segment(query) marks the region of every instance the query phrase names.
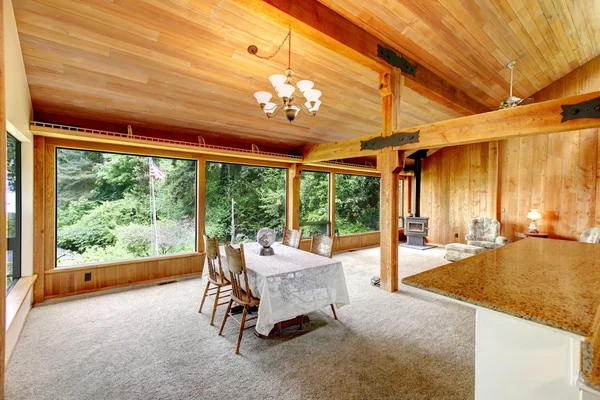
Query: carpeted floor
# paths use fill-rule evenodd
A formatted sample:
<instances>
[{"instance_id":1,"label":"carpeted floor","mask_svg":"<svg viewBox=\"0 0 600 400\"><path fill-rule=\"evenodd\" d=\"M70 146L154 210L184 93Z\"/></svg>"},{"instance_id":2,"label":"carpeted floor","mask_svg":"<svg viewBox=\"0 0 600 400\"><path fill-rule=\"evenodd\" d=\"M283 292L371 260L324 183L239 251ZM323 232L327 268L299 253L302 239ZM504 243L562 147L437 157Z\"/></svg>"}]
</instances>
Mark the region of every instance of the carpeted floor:
<instances>
[{"instance_id":1,"label":"carpeted floor","mask_svg":"<svg viewBox=\"0 0 600 400\"><path fill-rule=\"evenodd\" d=\"M470 309L403 285L397 293L391 294L369 285L370 277L379 274L379 248L372 248L335 255L344 265L352 304L338 309L339 323L333 319L329 308L310 314L311 322L301 331L291 327L284 332L284 338L259 339L248 330L242 342L241 355L233 354L237 333L236 323L229 323L223 337L217 337L218 328L209 326L210 313L197 314L204 284L198 279L185 280L170 284L88 296L34 307L7 369L6 399L260 399L461 399L474 399L474 311ZM422 251L400 248L400 273L402 277L444 264L442 248ZM216 316L220 322L223 313L221 309Z\"/></svg>"}]
</instances>

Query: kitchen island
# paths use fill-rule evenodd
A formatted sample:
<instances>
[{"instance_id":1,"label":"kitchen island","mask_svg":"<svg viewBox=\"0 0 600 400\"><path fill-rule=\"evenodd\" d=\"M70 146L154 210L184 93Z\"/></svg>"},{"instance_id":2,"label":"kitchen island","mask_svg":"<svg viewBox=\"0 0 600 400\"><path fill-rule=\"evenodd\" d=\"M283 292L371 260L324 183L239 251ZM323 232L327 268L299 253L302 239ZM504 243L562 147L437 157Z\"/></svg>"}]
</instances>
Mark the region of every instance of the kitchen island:
<instances>
[{"instance_id":1,"label":"kitchen island","mask_svg":"<svg viewBox=\"0 0 600 400\"><path fill-rule=\"evenodd\" d=\"M583 339L594 337L600 325L600 246L576 242L535 238L527 239L403 279L404 284L445 296L476 309L475 396L477 400L503 399L552 400L576 400L581 398L579 379L582 361L581 350Z\"/></svg>"}]
</instances>

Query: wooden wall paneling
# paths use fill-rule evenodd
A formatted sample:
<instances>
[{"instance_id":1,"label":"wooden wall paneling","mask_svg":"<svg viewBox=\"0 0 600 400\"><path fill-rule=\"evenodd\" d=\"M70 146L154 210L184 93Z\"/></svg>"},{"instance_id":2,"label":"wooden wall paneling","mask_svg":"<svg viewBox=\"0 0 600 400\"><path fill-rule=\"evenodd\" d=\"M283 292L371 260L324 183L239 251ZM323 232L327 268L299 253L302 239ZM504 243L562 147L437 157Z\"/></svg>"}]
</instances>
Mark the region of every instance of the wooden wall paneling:
<instances>
[{"instance_id":1,"label":"wooden wall paneling","mask_svg":"<svg viewBox=\"0 0 600 400\"><path fill-rule=\"evenodd\" d=\"M533 161L531 156L533 148L533 138L529 137L519 139L519 154L526 154L529 156L522 156L513 161L518 165L517 186L517 208L513 217L520 232L524 230L524 224L530 221L526 219L526 216L532 207L531 204L531 199L532 189L534 182L532 172Z\"/></svg>"},{"instance_id":2,"label":"wooden wall paneling","mask_svg":"<svg viewBox=\"0 0 600 400\"><path fill-rule=\"evenodd\" d=\"M576 207L577 213L575 231L573 236L577 237L584 230L593 226L595 221L596 197L596 169L598 154L597 150L598 146L598 133L596 129L581 131L579 137L579 152L576 194L577 192Z\"/></svg>"},{"instance_id":3,"label":"wooden wall paneling","mask_svg":"<svg viewBox=\"0 0 600 400\"><path fill-rule=\"evenodd\" d=\"M5 67L0 68L0 174L0 191L0 228L3 236L0 241L0 336L0 400L4 400L5 366L5 355L6 351L5 346L6 322L6 271L6 248L7 244L6 233L5 191L6 187L6 148L7 144L6 139L6 109L5 86ZM5 57L4 50L4 1L0 6L0 59L3 64Z\"/></svg>"},{"instance_id":4,"label":"wooden wall paneling","mask_svg":"<svg viewBox=\"0 0 600 400\"><path fill-rule=\"evenodd\" d=\"M197 184L196 205L196 252L204 252L205 248L203 234L205 230L206 214L206 160L203 158L198 158L197 163L196 186Z\"/></svg>"},{"instance_id":5,"label":"wooden wall paneling","mask_svg":"<svg viewBox=\"0 0 600 400\"><path fill-rule=\"evenodd\" d=\"M558 226L558 222L560 218L561 211L560 204L561 199L563 182L562 165L563 133L548 135L548 153L546 165L546 181L543 194L544 202L544 209L541 211L544 218L545 227L550 237L559 237ZM510 194L503 194L503 196L510 196Z\"/></svg>"},{"instance_id":6,"label":"wooden wall paneling","mask_svg":"<svg viewBox=\"0 0 600 400\"><path fill-rule=\"evenodd\" d=\"M560 217L558 221L557 234L558 238L570 238L575 234L576 220L577 180L579 153L579 135L575 134L567 134L563 133L561 161L562 163L562 190L559 205Z\"/></svg>"},{"instance_id":7,"label":"wooden wall paneling","mask_svg":"<svg viewBox=\"0 0 600 400\"><path fill-rule=\"evenodd\" d=\"M532 148L532 186L530 202L530 207L535 208L543 212L545 200L543 194L545 190L547 165L548 161L548 135L542 135L533 137ZM547 232L544 219L543 221L538 221L538 230L541 232ZM526 220L525 223L530 222Z\"/></svg>"},{"instance_id":8,"label":"wooden wall paneling","mask_svg":"<svg viewBox=\"0 0 600 400\"><path fill-rule=\"evenodd\" d=\"M203 269L205 256L201 253L186 254L120 262L108 263L100 267L95 266L55 269L51 271L46 271L45 277L46 289L46 296L50 298L137 284L163 280L173 277L200 275ZM93 278L89 281L84 281L84 273L91 273Z\"/></svg>"},{"instance_id":9,"label":"wooden wall paneling","mask_svg":"<svg viewBox=\"0 0 600 400\"><path fill-rule=\"evenodd\" d=\"M33 249L34 253L33 258L34 265L33 266L34 272L38 277L35 282L33 294L34 299L34 303L40 303L45 300L44 293L44 277L45 267L44 269L45 245L44 233L45 225L45 203L44 199L45 185L45 151L46 147L45 138L40 136L34 136L34 244Z\"/></svg>"}]
</instances>

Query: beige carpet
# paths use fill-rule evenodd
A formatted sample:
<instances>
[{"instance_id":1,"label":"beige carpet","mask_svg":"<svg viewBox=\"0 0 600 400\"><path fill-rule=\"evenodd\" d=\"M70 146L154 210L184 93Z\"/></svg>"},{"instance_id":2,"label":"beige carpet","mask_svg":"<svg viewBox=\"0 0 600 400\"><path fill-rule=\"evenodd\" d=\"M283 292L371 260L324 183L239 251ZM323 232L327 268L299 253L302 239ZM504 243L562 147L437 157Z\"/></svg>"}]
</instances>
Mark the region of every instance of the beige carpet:
<instances>
[{"instance_id":1,"label":"beige carpet","mask_svg":"<svg viewBox=\"0 0 600 400\"><path fill-rule=\"evenodd\" d=\"M391 294L369 285L370 277L379 274L379 248L373 248L339 254L334 257L343 261L352 304L338 309L339 322L333 320L329 308L310 314L311 322L302 332L293 327L284 332L284 338L259 339L248 330L242 344L241 355L235 356L236 324L229 324L222 338L217 336L218 328L208 326L210 315L197 313L203 284L199 279L186 280L171 284L91 296L39 306L33 309L7 369L6 384L7 399L330 399L474 399L474 311L403 285L397 293ZM443 248L422 251L400 248L400 272L405 276L443 264ZM216 317L221 320L223 310Z\"/></svg>"}]
</instances>

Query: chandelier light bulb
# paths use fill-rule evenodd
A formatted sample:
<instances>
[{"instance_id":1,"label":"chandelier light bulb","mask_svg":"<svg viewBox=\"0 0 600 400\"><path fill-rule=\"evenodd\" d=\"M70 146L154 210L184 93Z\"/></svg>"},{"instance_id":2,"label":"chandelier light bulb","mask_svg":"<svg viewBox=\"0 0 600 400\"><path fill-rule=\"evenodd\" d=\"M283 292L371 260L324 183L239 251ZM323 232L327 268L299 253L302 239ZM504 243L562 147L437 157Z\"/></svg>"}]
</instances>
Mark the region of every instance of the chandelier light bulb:
<instances>
[{"instance_id":1,"label":"chandelier light bulb","mask_svg":"<svg viewBox=\"0 0 600 400\"><path fill-rule=\"evenodd\" d=\"M285 84L287 79L285 75L279 74L275 74L268 77L269 80L275 89L277 90L279 86Z\"/></svg>"},{"instance_id":2,"label":"chandelier light bulb","mask_svg":"<svg viewBox=\"0 0 600 400\"><path fill-rule=\"evenodd\" d=\"M264 91L259 91L254 93L254 96L259 104L265 104L269 103L270 99L272 98L272 94L268 92Z\"/></svg>"},{"instance_id":3,"label":"chandelier light bulb","mask_svg":"<svg viewBox=\"0 0 600 400\"><path fill-rule=\"evenodd\" d=\"M289 84L282 84L276 87L276 89L280 98L291 98L295 90L294 86L293 86Z\"/></svg>"},{"instance_id":4,"label":"chandelier light bulb","mask_svg":"<svg viewBox=\"0 0 600 400\"><path fill-rule=\"evenodd\" d=\"M304 94L307 91L312 89L314 85L314 84L312 81L308 80L302 80L298 82L297 82L296 86L297 86L300 91L300 92Z\"/></svg>"},{"instance_id":5,"label":"chandelier light bulb","mask_svg":"<svg viewBox=\"0 0 600 400\"><path fill-rule=\"evenodd\" d=\"M312 89L310 90L309 90L304 93L304 97L305 97L307 101L311 102L315 102L319 100L319 99L322 94L322 92L318 90Z\"/></svg>"}]
</instances>

